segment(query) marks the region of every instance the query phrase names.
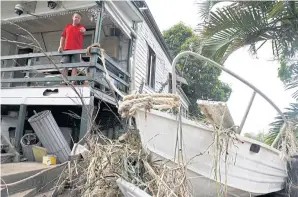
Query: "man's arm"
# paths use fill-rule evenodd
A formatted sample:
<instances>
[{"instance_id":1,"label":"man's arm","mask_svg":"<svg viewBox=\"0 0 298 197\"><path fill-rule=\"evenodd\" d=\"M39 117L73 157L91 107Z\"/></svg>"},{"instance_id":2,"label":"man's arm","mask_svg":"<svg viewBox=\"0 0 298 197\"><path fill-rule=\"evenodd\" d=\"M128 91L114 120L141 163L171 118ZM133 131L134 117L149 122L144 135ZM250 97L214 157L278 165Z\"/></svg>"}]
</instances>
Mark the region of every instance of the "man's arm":
<instances>
[{"instance_id":1,"label":"man's arm","mask_svg":"<svg viewBox=\"0 0 298 197\"><path fill-rule=\"evenodd\" d=\"M58 50L59 52L63 51L65 42L65 37L61 36L60 40L60 44Z\"/></svg>"},{"instance_id":2,"label":"man's arm","mask_svg":"<svg viewBox=\"0 0 298 197\"><path fill-rule=\"evenodd\" d=\"M85 27L83 26L81 26L80 31L83 35L86 31Z\"/></svg>"},{"instance_id":3,"label":"man's arm","mask_svg":"<svg viewBox=\"0 0 298 197\"><path fill-rule=\"evenodd\" d=\"M59 48L58 49L59 52L63 51L65 42L66 32L67 25L66 24L61 35Z\"/></svg>"}]
</instances>

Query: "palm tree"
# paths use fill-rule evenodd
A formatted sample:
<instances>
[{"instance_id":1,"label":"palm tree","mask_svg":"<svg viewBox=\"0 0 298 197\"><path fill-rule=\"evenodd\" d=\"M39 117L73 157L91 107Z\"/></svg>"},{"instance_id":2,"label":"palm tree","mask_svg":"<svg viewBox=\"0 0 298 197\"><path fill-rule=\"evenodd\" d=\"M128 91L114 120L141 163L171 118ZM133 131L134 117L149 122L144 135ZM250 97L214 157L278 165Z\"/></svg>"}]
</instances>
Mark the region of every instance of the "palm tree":
<instances>
[{"instance_id":1,"label":"palm tree","mask_svg":"<svg viewBox=\"0 0 298 197\"><path fill-rule=\"evenodd\" d=\"M294 133L297 139L298 139L298 103L292 103L289 108L286 108L286 111L283 113L287 119L293 122L294 129ZM266 136L265 142L270 145L270 143L271 145L279 132L284 122L281 116L277 116L275 119L275 121L270 124L271 126L270 130L269 135Z\"/></svg>"},{"instance_id":2,"label":"palm tree","mask_svg":"<svg viewBox=\"0 0 298 197\"><path fill-rule=\"evenodd\" d=\"M209 57L218 62L223 63L232 52L246 45L250 45L250 52L255 53L266 43L271 44L273 54L280 63L279 76L284 81L288 88L294 88L298 86L298 57L295 61L295 54L298 50L298 1L243 1L227 3L220 8L213 10L211 9L222 1L205 1L199 3L199 12L204 20L200 35L203 45L200 49L201 54ZM298 90L293 96L298 97Z\"/></svg>"},{"instance_id":3,"label":"palm tree","mask_svg":"<svg viewBox=\"0 0 298 197\"><path fill-rule=\"evenodd\" d=\"M265 44L271 44L274 57L280 62L279 75L280 79L284 82L287 89L298 87L298 59L297 55L298 47L298 1L255 1L223 2L226 5L218 6L223 1L205 1L199 3L199 12L204 21L200 30L200 43L200 47L197 51L206 56L220 63L224 63L228 56L236 50L244 46L250 46L250 52L254 54ZM297 129L298 123L298 103L293 103L290 107L286 109L285 116L294 122L295 133L298 138L298 133ZM271 129L266 141L269 145L273 142L283 123L283 121L279 115L271 125ZM298 99L298 90L296 90L292 97ZM216 4L219 8L215 10L213 9Z\"/></svg>"}]
</instances>

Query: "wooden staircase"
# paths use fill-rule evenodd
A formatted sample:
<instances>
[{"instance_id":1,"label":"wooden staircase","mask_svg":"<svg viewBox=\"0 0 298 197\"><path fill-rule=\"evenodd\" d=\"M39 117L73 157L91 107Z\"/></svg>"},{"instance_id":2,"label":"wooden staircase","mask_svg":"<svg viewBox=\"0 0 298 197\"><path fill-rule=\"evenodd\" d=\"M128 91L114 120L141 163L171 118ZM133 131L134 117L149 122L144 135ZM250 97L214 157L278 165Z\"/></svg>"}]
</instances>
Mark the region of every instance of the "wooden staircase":
<instances>
[{"instance_id":1,"label":"wooden staircase","mask_svg":"<svg viewBox=\"0 0 298 197\"><path fill-rule=\"evenodd\" d=\"M51 166L47 166L40 163L32 162L21 162L17 163L9 163L1 164L1 177L3 181L1 183L1 192L0 197L14 196L18 196L22 195L28 197L33 197L37 195L40 191L44 191L48 190L52 188L55 181L60 175L64 167L63 165Z\"/></svg>"}]
</instances>

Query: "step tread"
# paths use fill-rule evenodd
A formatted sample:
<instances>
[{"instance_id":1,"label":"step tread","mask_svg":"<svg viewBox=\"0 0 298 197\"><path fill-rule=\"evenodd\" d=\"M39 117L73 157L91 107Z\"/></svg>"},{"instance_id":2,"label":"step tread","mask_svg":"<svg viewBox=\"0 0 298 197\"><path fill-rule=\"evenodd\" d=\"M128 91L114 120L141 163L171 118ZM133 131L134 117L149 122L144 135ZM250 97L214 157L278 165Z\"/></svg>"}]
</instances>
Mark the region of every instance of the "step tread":
<instances>
[{"instance_id":1,"label":"step tread","mask_svg":"<svg viewBox=\"0 0 298 197\"><path fill-rule=\"evenodd\" d=\"M23 173L32 171L36 171L45 169L49 168L53 168L55 166L48 166L41 164L43 163L31 162L19 162L17 163L13 163L1 164L1 176L3 177L15 174Z\"/></svg>"},{"instance_id":2,"label":"step tread","mask_svg":"<svg viewBox=\"0 0 298 197\"><path fill-rule=\"evenodd\" d=\"M12 195L9 195L9 197L23 197L29 194L35 190L35 188L31 189L21 192L17 193L16 193Z\"/></svg>"},{"instance_id":3,"label":"step tread","mask_svg":"<svg viewBox=\"0 0 298 197\"><path fill-rule=\"evenodd\" d=\"M7 156L15 156L15 154L13 153L0 153L1 158L2 157Z\"/></svg>"}]
</instances>

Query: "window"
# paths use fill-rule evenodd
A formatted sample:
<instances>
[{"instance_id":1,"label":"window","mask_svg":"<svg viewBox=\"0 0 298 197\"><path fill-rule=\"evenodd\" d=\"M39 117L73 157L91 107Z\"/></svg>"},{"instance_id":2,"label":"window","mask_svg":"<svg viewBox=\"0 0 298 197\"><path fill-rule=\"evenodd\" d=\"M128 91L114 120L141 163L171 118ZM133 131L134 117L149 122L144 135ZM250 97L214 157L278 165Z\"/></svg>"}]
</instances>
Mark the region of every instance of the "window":
<instances>
[{"instance_id":1,"label":"window","mask_svg":"<svg viewBox=\"0 0 298 197\"><path fill-rule=\"evenodd\" d=\"M169 82L168 87L168 92L171 93L172 93L172 75L170 72L168 75Z\"/></svg>"},{"instance_id":2,"label":"window","mask_svg":"<svg viewBox=\"0 0 298 197\"><path fill-rule=\"evenodd\" d=\"M188 111L186 107L182 106L181 113L182 113L182 117L187 118L188 118Z\"/></svg>"},{"instance_id":3,"label":"window","mask_svg":"<svg viewBox=\"0 0 298 197\"><path fill-rule=\"evenodd\" d=\"M155 87L155 79L156 63L156 55L155 53L149 45L148 47L149 51L148 58L147 66L147 70L146 85L147 85L152 88L154 89Z\"/></svg>"}]
</instances>

